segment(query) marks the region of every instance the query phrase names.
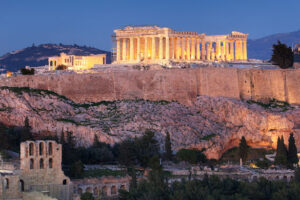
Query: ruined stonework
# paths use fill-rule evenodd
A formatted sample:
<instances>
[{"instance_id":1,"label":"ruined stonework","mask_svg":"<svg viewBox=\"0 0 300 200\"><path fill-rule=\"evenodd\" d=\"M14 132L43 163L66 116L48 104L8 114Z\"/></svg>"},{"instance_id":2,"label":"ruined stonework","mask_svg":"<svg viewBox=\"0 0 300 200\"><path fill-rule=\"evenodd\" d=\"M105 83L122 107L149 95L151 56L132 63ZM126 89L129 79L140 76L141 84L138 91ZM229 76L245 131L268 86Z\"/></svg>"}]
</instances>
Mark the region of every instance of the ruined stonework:
<instances>
[{"instance_id":1,"label":"ruined stonework","mask_svg":"<svg viewBox=\"0 0 300 200\"><path fill-rule=\"evenodd\" d=\"M35 191L40 192L60 200L68 200L72 199L73 189L69 178L65 176L61 168L62 147L54 141L30 141L22 142L20 146L20 166L16 166L12 164L7 164L6 166L0 165L0 178L4 184L0 186L0 198L3 197L6 199L15 199L22 198L24 192L31 192ZM9 165L13 166L8 169Z\"/></svg>"},{"instance_id":2,"label":"ruined stonework","mask_svg":"<svg viewBox=\"0 0 300 200\"><path fill-rule=\"evenodd\" d=\"M73 180L74 188L75 193L79 196L84 193L87 192L92 193L95 198L102 197L114 197L118 196L119 192L118 193L119 189L128 190L129 190L130 182L130 176L120 178L114 177L90 178L87 178L79 180Z\"/></svg>"},{"instance_id":3,"label":"ruined stonework","mask_svg":"<svg viewBox=\"0 0 300 200\"><path fill-rule=\"evenodd\" d=\"M4 79L0 79L0 86L27 87L50 90L67 97L74 101L79 103L120 100L133 99L142 99L156 101L162 100L177 101L184 104L191 105L199 95L204 95L212 97L227 97L242 100L253 100L262 101L268 99L275 99L285 101L294 104L300 104L300 88L298 84L300 77L300 70L292 69L287 70L277 69L244 69L230 68L200 67L202 68L188 69L154 70L144 71L107 71L94 73L72 74L61 74L26 76L20 76Z\"/></svg>"}]
</instances>

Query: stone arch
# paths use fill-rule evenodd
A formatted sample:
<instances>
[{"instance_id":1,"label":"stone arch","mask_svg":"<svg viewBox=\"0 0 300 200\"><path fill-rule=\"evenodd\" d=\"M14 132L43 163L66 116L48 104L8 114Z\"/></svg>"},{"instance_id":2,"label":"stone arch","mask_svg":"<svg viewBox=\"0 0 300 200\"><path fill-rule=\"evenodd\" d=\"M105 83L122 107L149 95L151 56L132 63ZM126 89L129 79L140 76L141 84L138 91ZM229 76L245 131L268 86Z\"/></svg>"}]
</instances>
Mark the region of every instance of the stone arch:
<instances>
[{"instance_id":1,"label":"stone arch","mask_svg":"<svg viewBox=\"0 0 300 200\"><path fill-rule=\"evenodd\" d=\"M53 168L53 159L51 158L49 158L49 168Z\"/></svg>"},{"instance_id":2,"label":"stone arch","mask_svg":"<svg viewBox=\"0 0 300 200\"><path fill-rule=\"evenodd\" d=\"M77 192L79 192L77 193L81 195L83 192L82 188L78 188Z\"/></svg>"},{"instance_id":3,"label":"stone arch","mask_svg":"<svg viewBox=\"0 0 300 200\"><path fill-rule=\"evenodd\" d=\"M277 175L275 178L275 180L279 180L281 178Z\"/></svg>"},{"instance_id":4,"label":"stone arch","mask_svg":"<svg viewBox=\"0 0 300 200\"><path fill-rule=\"evenodd\" d=\"M120 187L120 189L125 190L126 190L126 185L124 184L123 183Z\"/></svg>"},{"instance_id":5,"label":"stone arch","mask_svg":"<svg viewBox=\"0 0 300 200\"><path fill-rule=\"evenodd\" d=\"M25 189L25 185L23 180L21 179L19 182L20 191L23 192Z\"/></svg>"},{"instance_id":6,"label":"stone arch","mask_svg":"<svg viewBox=\"0 0 300 200\"><path fill-rule=\"evenodd\" d=\"M102 189L102 193L104 196L108 196L108 190L107 186L103 186Z\"/></svg>"},{"instance_id":7,"label":"stone arch","mask_svg":"<svg viewBox=\"0 0 300 200\"><path fill-rule=\"evenodd\" d=\"M40 167L40 169L44 169L44 160L45 159L41 158L39 163Z\"/></svg>"},{"instance_id":8,"label":"stone arch","mask_svg":"<svg viewBox=\"0 0 300 200\"><path fill-rule=\"evenodd\" d=\"M44 149L45 147L44 142L40 142L39 145L39 154L40 156L44 154Z\"/></svg>"},{"instance_id":9,"label":"stone arch","mask_svg":"<svg viewBox=\"0 0 300 200\"><path fill-rule=\"evenodd\" d=\"M288 179L286 175L284 176L283 177L284 182L285 181L289 180Z\"/></svg>"},{"instance_id":10,"label":"stone arch","mask_svg":"<svg viewBox=\"0 0 300 200\"><path fill-rule=\"evenodd\" d=\"M96 187L94 187L93 192L94 195L97 196L99 195L99 189Z\"/></svg>"},{"instance_id":11,"label":"stone arch","mask_svg":"<svg viewBox=\"0 0 300 200\"><path fill-rule=\"evenodd\" d=\"M117 195L117 188L114 184L111 188L111 195Z\"/></svg>"},{"instance_id":12,"label":"stone arch","mask_svg":"<svg viewBox=\"0 0 300 200\"><path fill-rule=\"evenodd\" d=\"M62 184L65 185L69 184L68 183L67 179L64 179Z\"/></svg>"},{"instance_id":13,"label":"stone arch","mask_svg":"<svg viewBox=\"0 0 300 200\"><path fill-rule=\"evenodd\" d=\"M34 169L34 159L31 158L30 161L29 166L30 164L30 169Z\"/></svg>"},{"instance_id":14,"label":"stone arch","mask_svg":"<svg viewBox=\"0 0 300 200\"><path fill-rule=\"evenodd\" d=\"M48 147L48 154L51 155L52 155L53 151L53 146L52 142L49 142Z\"/></svg>"},{"instance_id":15,"label":"stone arch","mask_svg":"<svg viewBox=\"0 0 300 200\"><path fill-rule=\"evenodd\" d=\"M91 187L87 187L86 190L87 191L85 192L92 193L92 191Z\"/></svg>"},{"instance_id":16,"label":"stone arch","mask_svg":"<svg viewBox=\"0 0 300 200\"><path fill-rule=\"evenodd\" d=\"M34 144L32 141L29 145L29 155L32 156L34 155Z\"/></svg>"}]
</instances>

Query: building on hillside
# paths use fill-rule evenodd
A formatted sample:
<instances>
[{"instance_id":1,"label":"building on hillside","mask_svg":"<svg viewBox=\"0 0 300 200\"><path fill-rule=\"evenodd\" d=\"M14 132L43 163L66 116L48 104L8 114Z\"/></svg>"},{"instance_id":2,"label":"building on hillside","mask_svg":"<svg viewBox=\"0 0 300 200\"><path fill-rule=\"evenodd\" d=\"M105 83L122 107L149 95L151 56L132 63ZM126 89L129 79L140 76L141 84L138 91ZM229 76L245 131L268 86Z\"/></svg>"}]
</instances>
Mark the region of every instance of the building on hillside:
<instances>
[{"instance_id":1,"label":"building on hillside","mask_svg":"<svg viewBox=\"0 0 300 200\"><path fill-rule=\"evenodd\" d=\"M299 70L300 66L300 43L299 43L297 44L296 44L293 50L294 54L294 68L298 68Z\"/></svg>"},{"instance_id":2,"label":"building on hillside","mask_svg":"<svg viewBox=\"0 0 300 200\"><path fill-rule=\"evenodd\" d=\"M98 64L106 64L106 54L101 54L85 56L68 55L64 53L61 53L60 56L49 57L48 59L48 63L49 71L51 70L55 70L57 66L62 65L66 66L68 69L73 70L83 70L92 68L94 65Z\"/></svg>"},{"instance_id":3,"label":"building on hillside","mask_svg":"<svg viewBox=\"0 0 300 200\"><path fill-rule=\"evenodd\" d=\"M190 32L176 31L169 28L154 26L128 26L123 29L114 30L113 40L116 46L113 54L116 54L114 63L156 63L160 64L172 62L197 62L201 61L234 62L243 62L247 61L247 40L248 34L232 31L232 33L227 35L206 35L205 33L199 34L195 32Z\"/></svg>"}]
</instances>

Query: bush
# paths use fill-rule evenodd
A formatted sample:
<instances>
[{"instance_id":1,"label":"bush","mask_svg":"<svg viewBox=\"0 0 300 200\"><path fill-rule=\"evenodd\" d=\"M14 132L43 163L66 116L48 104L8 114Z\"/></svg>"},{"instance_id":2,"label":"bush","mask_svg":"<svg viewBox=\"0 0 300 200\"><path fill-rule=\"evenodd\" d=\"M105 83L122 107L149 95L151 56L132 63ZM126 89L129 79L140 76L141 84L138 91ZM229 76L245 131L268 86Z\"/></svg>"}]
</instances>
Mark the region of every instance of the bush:
<instances>
[{"instance_id":1,"label":"bush","mask_svg":"<svg viewBox=\"0 0 300 200\"><path fill-rule=\"evenodd\" d=\"M66 70L68 67L65 65L58 65L56 68L56 70Z\"/></svg>"},{"instance_id":2,"label":"bush","mask_svg":"<svg viewBox=\"0 0 300 200\"><path fill-rule=\"evenodd\" d=\"M35 73L35 71L32 67L31 69L21 68L20 70L22 75L34 75Z\"/></svg>"},{"instance_id":3,"label":"bush","mask_svg":"<svg viewBox=\"0 0 300 200\"><path fill-rule=\"evenodd\" d=\"M189 162L190 164L205 163L207 160L206 156L204 155L202 151L195 149L181 149L177 152L176 156L178 160L183 161Z\"/></svg>"},{"instance_id":4,"label":"bush","mask_svg":"<svg viewBox=\"0 0 300 200\"><path fill-rule=\"evenodd\" d=\"M90 192L86 192L82 194L80 199L83 200L94 200L93 194L89 193Z\"/></svg>"}]
</instances>

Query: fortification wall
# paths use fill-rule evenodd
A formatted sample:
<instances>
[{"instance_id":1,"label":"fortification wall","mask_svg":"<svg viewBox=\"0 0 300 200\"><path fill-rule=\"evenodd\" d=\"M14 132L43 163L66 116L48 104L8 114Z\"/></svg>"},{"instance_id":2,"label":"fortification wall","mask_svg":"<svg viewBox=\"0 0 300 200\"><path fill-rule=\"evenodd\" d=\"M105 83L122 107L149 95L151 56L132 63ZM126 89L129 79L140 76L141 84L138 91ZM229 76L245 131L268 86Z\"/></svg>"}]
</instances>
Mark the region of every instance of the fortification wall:
<instances>
[{"instance_id":1,"label":"fortification wall","mask_svg":"<svg viewBox=\"0 0 300 200\"><path fill-rule=\"evenodd\" d=\"M88 102L96 102L104 100L140 99L177 101L186 104L190 104L196 99L197 95L205 95L215 97L220 96L246 100L250 99L255 100L261 100L273 98L295 104L300 104L300 88L298 85L300 78L300 70L292 69L288 70L274 69L248 69L226 68L202 67L204 68L186 69L160 70L140 71L103 72L84 74L73 74L22 76L13 77L0 80L0 86L30 87L40 89L47 89L67 97L79 103Z\"/></svg>"}]
</instances>

